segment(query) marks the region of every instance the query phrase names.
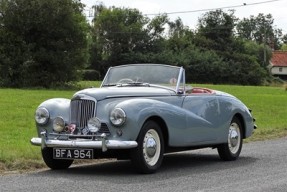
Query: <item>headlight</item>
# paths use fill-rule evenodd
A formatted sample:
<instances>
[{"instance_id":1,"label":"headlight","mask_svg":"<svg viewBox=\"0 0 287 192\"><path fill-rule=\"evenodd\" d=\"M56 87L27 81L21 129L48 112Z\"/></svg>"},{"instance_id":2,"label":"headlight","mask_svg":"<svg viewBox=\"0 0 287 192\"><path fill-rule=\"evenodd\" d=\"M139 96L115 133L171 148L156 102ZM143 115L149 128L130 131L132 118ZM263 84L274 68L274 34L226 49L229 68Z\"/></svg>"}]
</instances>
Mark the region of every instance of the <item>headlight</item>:
<instances>
[{"instance_id":1,"label":"headlight","mask_svg":"<svg viewBox=\"0 0 287 192\"><path fill-rule=\"evenodd\" d=\"M46 108L42 107L40 108L38 108L35 113L35 119L37 123L43 125L47 123L49 119L49 112Z\"/></svg>"},{"instance_id":2,"label":"headlight","mask_svg":"<svg viewBox=\"0 0 287 192\"><path fill-rule=\"evenodd\" d=\"M113 109L110 115L110 121L111 121L113 125L118 126L120 126L125 123L126 119L126 115L123 109L119 108L115 108L114 111Z\"/></svg>"},{"instance_id":3,"label":"headlight","mask_svg":"<svg viewBox=\"0 0 287 192\"><path fill-rule=\"evenodd\" d=\"M88 120L88 128L90 132L95 133L100 129L101 125L101 123L99 119L95 117L94 117Z\"/></svg>"},{"instance_id":4,"label":"headlight","mask_svg":"<svg viewBox=\"0 0 287 192\"><path fill-rule=\"evenodd\" d=\"M62 132L64 130L65 126L65 122L62 117L56 117L53 122L53 127L54 131L58 132Z\"/></svg>"}]
</instances>

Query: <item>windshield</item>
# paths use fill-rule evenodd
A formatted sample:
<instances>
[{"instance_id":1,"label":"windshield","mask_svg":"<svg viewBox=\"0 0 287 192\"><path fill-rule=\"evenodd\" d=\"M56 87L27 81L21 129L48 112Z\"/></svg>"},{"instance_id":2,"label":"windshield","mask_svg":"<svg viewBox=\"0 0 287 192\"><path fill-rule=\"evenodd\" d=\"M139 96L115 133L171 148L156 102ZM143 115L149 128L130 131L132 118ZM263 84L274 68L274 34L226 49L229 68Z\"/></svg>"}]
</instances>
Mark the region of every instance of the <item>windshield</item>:
<instances>
[{"instance_id":1,"label":"windshield","mask_svg":"<svg viewBox=\"0 0 287 192\"><path fill-rule=\"evenodd\" d=\"M112 86L125 84L134 85L148 85L152 84L157 85L170 87L175 89L179 84L183 83L184 79L182 69L181 67L172 66L159 64L133 64L131 65L126 65L111 67L107 73L103 82L101 86ZM177 81L180 80L180 82Z\"/></svg>"}]
</instances>

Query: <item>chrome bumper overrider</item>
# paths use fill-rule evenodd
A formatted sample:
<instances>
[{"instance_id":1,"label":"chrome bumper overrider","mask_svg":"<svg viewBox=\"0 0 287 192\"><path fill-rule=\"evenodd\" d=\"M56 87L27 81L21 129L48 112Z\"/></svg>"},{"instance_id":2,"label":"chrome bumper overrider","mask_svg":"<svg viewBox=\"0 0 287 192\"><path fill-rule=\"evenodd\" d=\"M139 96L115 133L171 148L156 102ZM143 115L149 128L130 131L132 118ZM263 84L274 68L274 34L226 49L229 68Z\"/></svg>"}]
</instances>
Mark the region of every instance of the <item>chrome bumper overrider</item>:
<instances>
[{"instance_id":1,"label":"chrome bumper overrider","mask_svg":"<svg viewBox=\"0 0 287 192\"><path fill-rule=\"evenodd\" d=\"M69 140L64 140L48 139L47 136L46 132L42 132L44 133L41 133L42 138L32 138L31 140L31 144L44 147L66 147L83 148L87 148L102 149L103 153L109 149L127 149L134 148L138 145L136 141L125 141L111 140L107 140L105 134L102 135L99 140L89 140L85 139Z\"/></svg>"}]
</instances>

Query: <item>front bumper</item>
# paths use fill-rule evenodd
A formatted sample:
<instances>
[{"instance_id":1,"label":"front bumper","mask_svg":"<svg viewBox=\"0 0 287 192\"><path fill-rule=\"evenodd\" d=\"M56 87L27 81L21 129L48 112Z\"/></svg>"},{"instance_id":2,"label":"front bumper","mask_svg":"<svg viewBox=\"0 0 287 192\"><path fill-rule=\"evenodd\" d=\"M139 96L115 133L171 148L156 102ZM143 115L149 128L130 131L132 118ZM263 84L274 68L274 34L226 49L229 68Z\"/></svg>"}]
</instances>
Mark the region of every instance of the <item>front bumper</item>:
<instances>
[{"instance_id":1,"label":"front bumper","mask_svg":"<svg viewBox=\"0 0 287 192\"><path fill-rule=\"evenodd\" d=\"M81 148L85 148L102 149L103 153L109 149L128 149L137 147L138 145L136 141L127 141L111 140L107 140L105 135L103 135L98 139L100 140L79 139L73 140L64 140L52 139L48 139L46 132L42 132L41 134L41 138L32 138L30 142L34 145L38 146L42 146L42 148L47 147L66 147Z\"/></svg>"}]
</instances>

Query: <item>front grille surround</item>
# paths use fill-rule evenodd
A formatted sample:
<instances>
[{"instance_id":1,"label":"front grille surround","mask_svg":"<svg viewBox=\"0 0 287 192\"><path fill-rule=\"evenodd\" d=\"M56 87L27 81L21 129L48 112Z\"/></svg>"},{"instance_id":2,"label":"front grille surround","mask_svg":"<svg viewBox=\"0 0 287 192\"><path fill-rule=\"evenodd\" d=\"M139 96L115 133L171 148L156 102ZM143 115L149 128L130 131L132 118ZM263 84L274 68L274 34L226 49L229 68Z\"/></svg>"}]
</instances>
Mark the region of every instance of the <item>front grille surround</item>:
<instances>
[{"instance_id":1,"label":"front grille surround","mask_svg":"<svg viewBox=\"0 0 287 192\"><path fill-rule=\"evenodd\" d=\"M76 130L73 134L80 135L89 135L91 134L88 129L88 120L91 118L96 116L97 101L94 99L86 96L81 98L73 99L71 100L70 111L70 123L76 125ZM104 134L109 135L111 134L108 126L106 123L102 122L101 127L97 133L98 134L106 133Z\"/></svg>"},{"instance_id":2,"label":"front grille surround","mask_svg":"<svg viewBox=\"0 0 287 192\"><path fill-rule=\"evenodd\" d=\"M76 100L72 100L71 103L71 109L70 113L71 121L72 124L75 124L78 129L83 129L87 127L88 121L90 118L95 117L96 109L96 102L93 100L82 99L78 99Z\"/></svg>"}]
</instances>

